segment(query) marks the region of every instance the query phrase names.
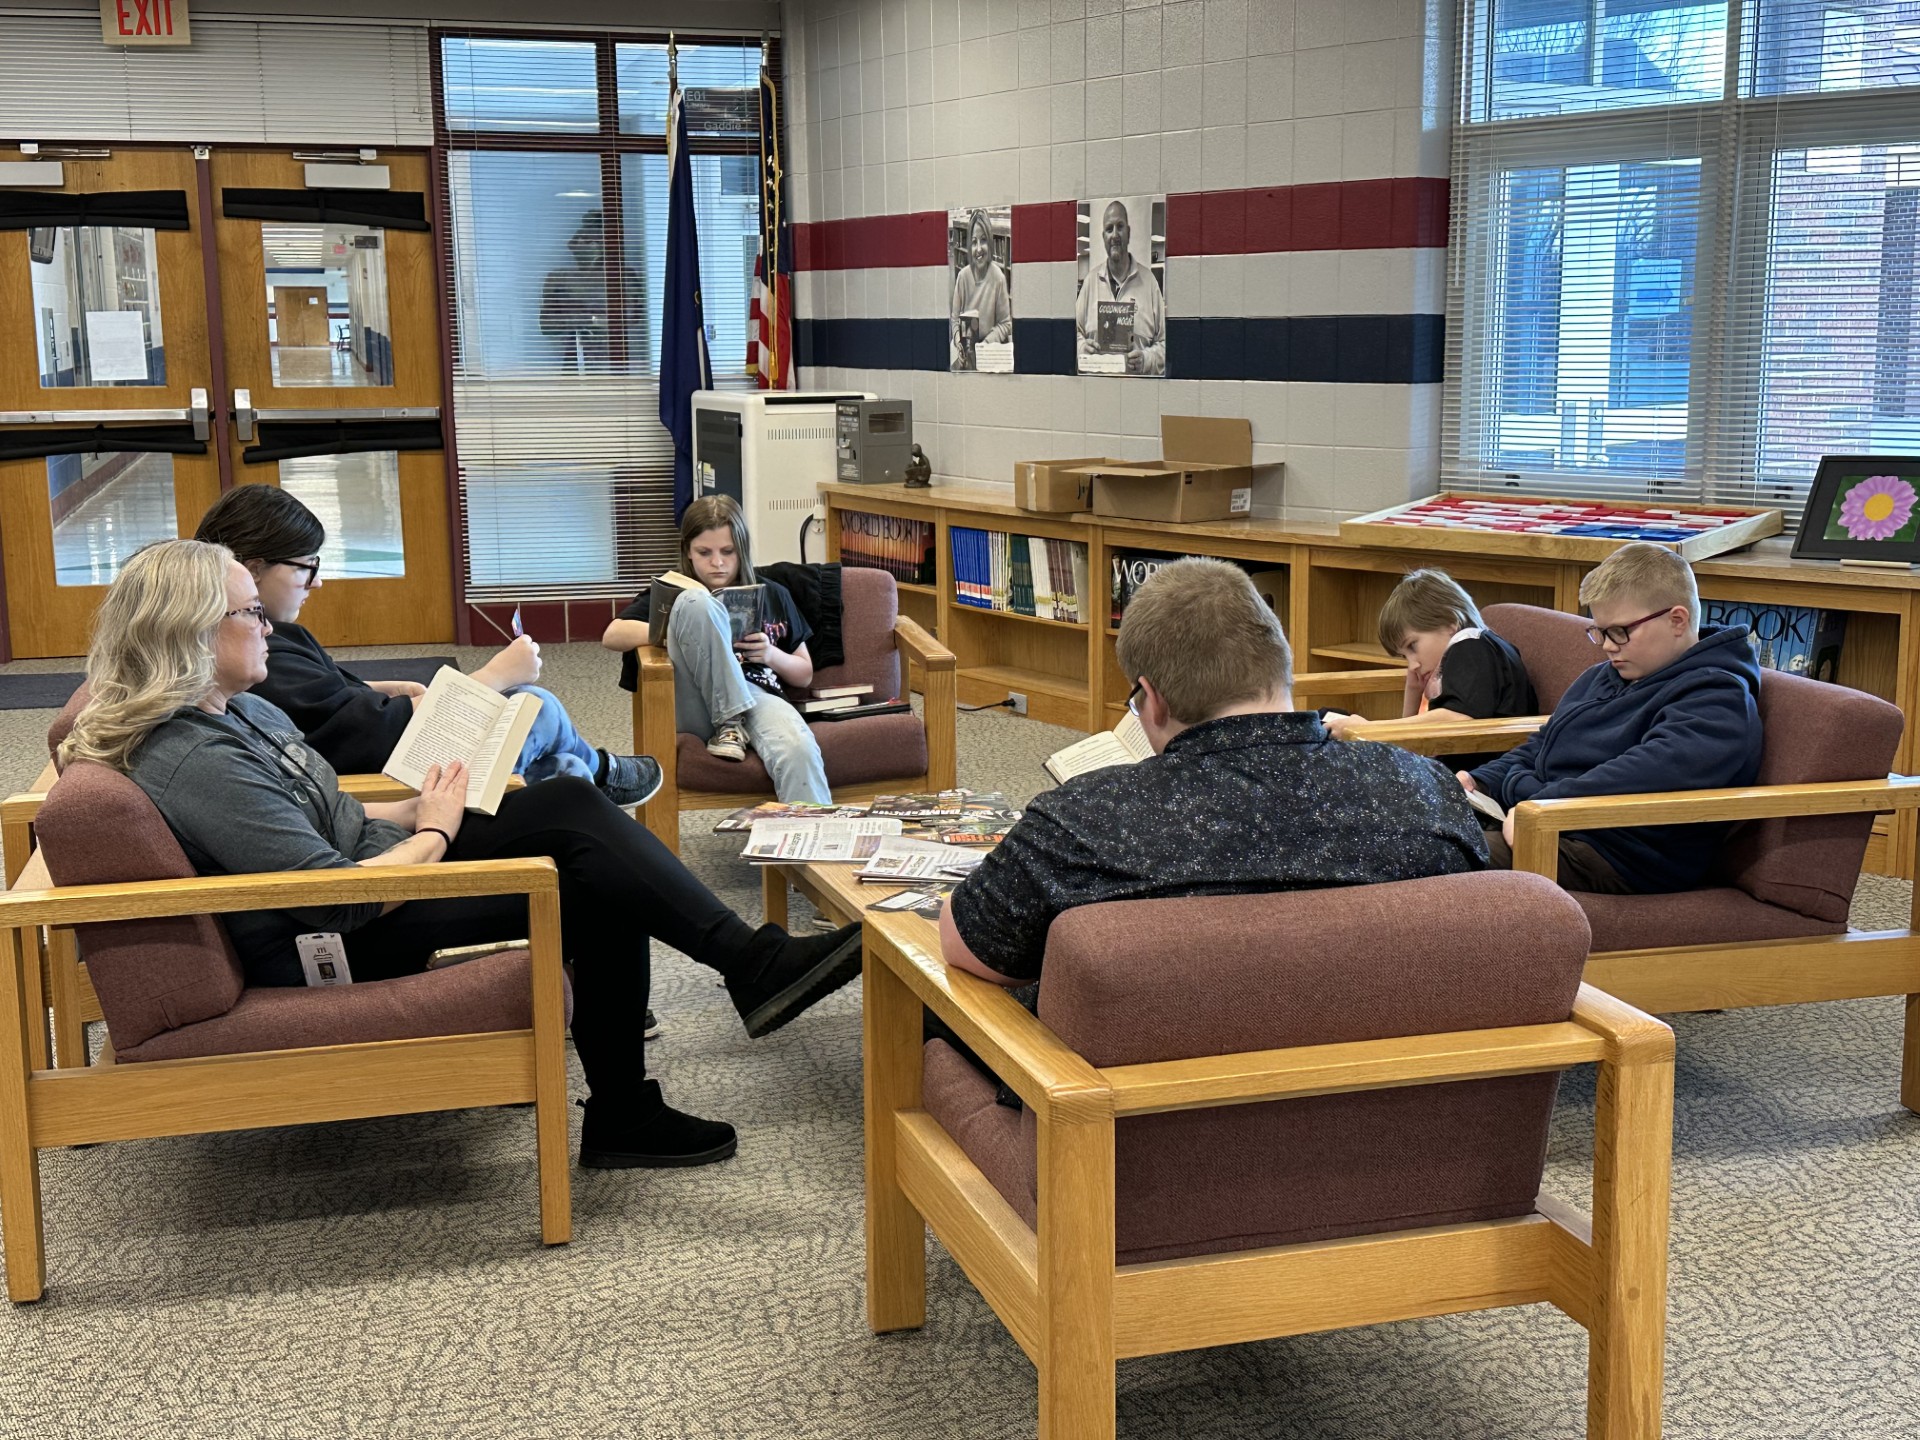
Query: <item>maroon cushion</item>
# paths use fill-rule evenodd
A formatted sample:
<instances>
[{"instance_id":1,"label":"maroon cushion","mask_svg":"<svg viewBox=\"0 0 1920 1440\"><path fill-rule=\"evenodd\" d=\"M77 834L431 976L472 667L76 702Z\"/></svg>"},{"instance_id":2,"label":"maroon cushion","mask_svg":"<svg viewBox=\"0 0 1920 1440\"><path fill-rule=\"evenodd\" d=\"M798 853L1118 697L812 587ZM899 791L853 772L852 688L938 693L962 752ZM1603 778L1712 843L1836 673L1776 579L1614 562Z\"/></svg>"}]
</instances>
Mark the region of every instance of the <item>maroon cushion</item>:
<instances>
[{"instance_id":1,"label":"maroon cushion","mask_svg":"<svg viewBox=\"0 0 1920 1440\"><path fill-rule=\"evenodd\" d=\"M1758 784L1772 786L1884 779L1892 766L1904 724L1899 707L1861 691L1782 672L1763 669L1759 699L1763 744ZM1836 927L1846 922L1873 821L1869 814L1761 820L1742 825L1724 851L1714 878L1738 887L1760 900Z\"/></svg>"},{"instance_id":2,"label":"maroon cushion","mask_svg":"<svg viewBox=\"0 0 1920 1440\"><path fill-rule=\"evenodd\" d=\"M929 761L924 726L918 715L906 713L832 722L815 722L809 727L820 747L827 776L831 786L857 785L925 775ZM683 732L677 736L678 781L683 791L718 793L772 793L773 787L759 755L750 748L744 761L727 761L711 755L699 739Z\"/></svg>"},{"instance_id":3,"label":"maroon cushion","mask_svg":"<svg viewBox=\"0 0 1920 1440\"><path fill-rule=\"evenodd\" d=\"M90 697L90 685L83 681L56 716L47 731L47 743L50 756L56 756L59 745L69 733L76 717Z\"/></svg>"},{"instance_id":4,"label":"maroon cushion","mask_svg":"<svg viewBox=\"0 0 1920 1440\"><path fill-rule=\"evenodd\" d=\"M847 567L842 570L842 618L844 661L841 665L817 669L811 686L823 688L867 683L873 687L873 698L884 699L902 695L904 677L893 633L898 614L898 596L894 577L884 571L862 567Z\"/></svg>"},{"instance_id":5,"label":"maroon cushion","mask_svg":"<svg viewBox=\"0 0 1920 1440\"><path fill-rule=\"evenodd\" d=\"M240 997L244 979L221 926L210 916L200 915L79 926L75 936L117 1053L133 1050L159 1033L224 1015ZM36 819L37 836L53 883L59 886L189 878L194 874L168 826L148 797L128 777L91 761L72 763L51 788Z\"/></svg>"},{"instance_id":6,"label":"maroon cushion","mask_svg":"<svg viewBox=\"0 0 1920 1440\"><path fill-rule=\"evenodd\" d=\"M1562 1020L1569 1014L1589 942L1586 921L1569 896L1538 876L1485 873L1395 884L1266 896L1127 902L1071 910L1051 928L1040 998L1040 1016L1074 1049L1099 1066L1264 1049ZM1129 1118L1116 1134L1116 1226L1121 1263L1528 1213L1538 1190L1556 1077L1546 1074ZM937 1044L927 1048L925 1104L1002 1193L1029 1218L1034 1207L1032 1117L983 1103L992 1086Z\"/></svg>"},{"instance_id":7,"label":"maroon cushion","mask_svg":"<svg viewBox=\"0 0 1920 1440\"><path fill-rule=\"evenodd\" d=\"M1593 933L1592 952L1660 948L1699 944L1721 944L1815 937L1845 932L1846 922L1811 918L1776 904L1766 903L1731 885L1673 894L1633 895L1577 893L1573 896L1587 915Z\"/></svg>"},{"instance_id":8,"label":"maroon cushion","mask_svg":"<svg viewBox=\"0 0 1920 1440\"><path fill-rule=\"evenodd\" d=\"M1518 604L1495 604L1483 608L1482 615L1487 626L1514 645L1521 657L1542 713L1552 711L1574 679L1605 657L1584 633L1588 621L1579 616L1540 607Z\"/></svg>"},{"instance_id":9,"label":"maroon cushion","mask_svg":"<svg viewBox=\"0 0 1920 1440\"><path fill-rule=\"evenodd\" d=\"M419 974L341 987L257 987L246 990L228 1013L163 1033L132 1049L115 1048L118 1061L131 1062L523 1029L531 1027L530 952L516 949Z\"/></svg>"}]
</instances>

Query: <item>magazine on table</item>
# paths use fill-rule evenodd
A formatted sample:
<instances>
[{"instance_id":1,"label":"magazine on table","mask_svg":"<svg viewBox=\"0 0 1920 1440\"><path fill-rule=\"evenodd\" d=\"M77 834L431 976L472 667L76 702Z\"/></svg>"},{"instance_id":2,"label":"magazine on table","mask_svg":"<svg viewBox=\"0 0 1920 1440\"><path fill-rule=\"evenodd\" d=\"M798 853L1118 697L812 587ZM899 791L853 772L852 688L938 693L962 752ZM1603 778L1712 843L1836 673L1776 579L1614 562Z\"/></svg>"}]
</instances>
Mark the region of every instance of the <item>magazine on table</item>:
<instances>
[{"instance_id":1,"label":"magazine on table","mask_svg":"<svg viewBox=\"0 0 1920 1440\"><path fill-rule=\"evenodd\" d=\"M975 793L964 788L937 792L917 792L876 796L869 807L869 813L875 816L889 816L905 820L963 819L970 803L976 800ZM996 795L994 799L1005 799Z\"/></svg>"},{"instance_id":2,"label":"magazine on table","mask_svg":"<svg viewBox=\"0 0 1920 1440\"><path fill-rule=\"evenodd\" d=\"M824 805L807 802L790 802L768 801L728 813L715 824L712 833L744 833L750 831L756 822L764 820L826 820L862 817L868 813L866 805Z\"/></svg>"},{"instance_id":3,"label":"magazine on table","mask_svg":"<svg viewBox=\"0 0 1920 1440\"><path fill-rule=\"evenodd\" d=\"M884 840L898 836L902 825L898 819L871 816L836 820L764 820L753 823L743 857L753 863L851 863L865 861L873 857Z\"/></svg>"},{"instance_id":4,"label":"magazine on table","mask_svg":"<svg viewBox=\"0 0 1920 1440\"><path fill-rule=\"evenodd\" d=\"M937 921L944 905L948 886L928 883L886 897L866 907L869 911L916 914L930 921Z\"/></svg>"},{"instance_id":5,"label":"magazine on table","mask_svg":"<svg viewBox=\"0 0 1920 1440\"><path fill-rule=\"evenodd\" d=\"M921 884L929 880L955 881L965 879L988 856L985 850L970 850L942 844L937 840L916 840L906 836L893 836L881 841L860 872L860 883L864 885L894 885Z\"/></svg>"}]
</instances>

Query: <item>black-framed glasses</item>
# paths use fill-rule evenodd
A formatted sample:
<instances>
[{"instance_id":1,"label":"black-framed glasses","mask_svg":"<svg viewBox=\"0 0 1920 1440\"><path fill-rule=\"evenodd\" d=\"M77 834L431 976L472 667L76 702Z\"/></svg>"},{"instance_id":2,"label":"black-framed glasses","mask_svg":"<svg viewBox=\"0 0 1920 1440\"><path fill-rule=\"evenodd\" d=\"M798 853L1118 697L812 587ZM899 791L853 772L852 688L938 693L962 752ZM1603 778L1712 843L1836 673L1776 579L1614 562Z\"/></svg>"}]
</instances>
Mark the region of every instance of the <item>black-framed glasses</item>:
<instances>
[{"instance_id":1,"label":"black-framed glasses","mask_svg":"<svg viewBox=\"0 0 1920 1440\"><path fill-rule=\"evenodd\" d=\"M1591 643L1599 646L1603 641L1610 641L1617 646L1625 646L1636 628L1652 620L1668 614L1675 607L1669 606L1625 624L1602 627L1587 625L1585 632Z\"/></svg>"},{"instance_id":2,"label":"black-framed glasses","mask_svg":"<svg viewBox=\"0 0 1920 1440\"><path fill-rule=\"evenodd\" d=\"M1128 710L1138 716L1138 704L1143 692L1144 677L1135 681L1127 697L1126 704Z\"/></svg>"},{"instance_id":3,"label":"black-framed glasses","mask_svg":"<svg viewBox=\"0 0 1920 1440\"><path fill-rule=\"evenodd\" d=\"M317 580L321 561L317 556L311 559L303 558L288 558L276 559L266 562L272 565L285 565L304 575L300 582L303 588L312 588Z\"/></svg>"},{"instance_id":4,"label":"black-framed glasses","mask_svg":"<svg viewBox=\"0 0 1920 1440\"><path fill-rule=\"evenodd\" d=\"M225 618L244 617L257 628L263 627L266 622L264 607L258 603L252 606L225 612Z\"/></svg>"}]
</instances>

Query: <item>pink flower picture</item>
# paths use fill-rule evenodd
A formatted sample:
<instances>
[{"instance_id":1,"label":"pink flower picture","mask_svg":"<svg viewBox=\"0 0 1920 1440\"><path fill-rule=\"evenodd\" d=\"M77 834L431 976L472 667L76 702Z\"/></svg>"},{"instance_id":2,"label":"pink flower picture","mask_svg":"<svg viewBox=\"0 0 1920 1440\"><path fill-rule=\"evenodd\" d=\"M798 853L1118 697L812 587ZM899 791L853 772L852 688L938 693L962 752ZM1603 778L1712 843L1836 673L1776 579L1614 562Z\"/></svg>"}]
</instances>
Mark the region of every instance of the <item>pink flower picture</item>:
<instances>
[{"instance_id":1,"label":"pink flower picture","mask_svg":"<svg viewBox=\"0 0 1920 1440\"><path fill-rule=\"evenodd\" d=\"M1919 494L1909 482L1894 475L1873 475L1859 481L1846 492L1837 516L1839 526L1848 538L1865 541L1891 540L1912 519Z\"/></svg>"}]
</instances>

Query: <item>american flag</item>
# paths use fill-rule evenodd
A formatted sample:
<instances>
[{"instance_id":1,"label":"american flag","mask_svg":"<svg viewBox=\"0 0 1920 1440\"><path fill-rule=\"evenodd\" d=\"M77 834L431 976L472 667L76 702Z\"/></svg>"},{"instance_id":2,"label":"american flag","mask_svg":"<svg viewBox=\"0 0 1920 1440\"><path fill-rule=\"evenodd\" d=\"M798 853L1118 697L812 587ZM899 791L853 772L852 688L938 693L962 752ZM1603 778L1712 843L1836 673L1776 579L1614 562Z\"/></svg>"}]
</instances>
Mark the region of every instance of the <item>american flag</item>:
<instances>
[{"instance_id":1,"label":"american flag","mask_svg":"<svg viewBox=\"0 0 1920 1440\"><path fill-rule=\"evenodd\" d=\"M746 367L760 389L796 389L793 349L791 239L783 209L784 176L780 153L779 122L776 90L764 56L760 76L761 225L749 314Z\"/></svg>"}]
</instances>

